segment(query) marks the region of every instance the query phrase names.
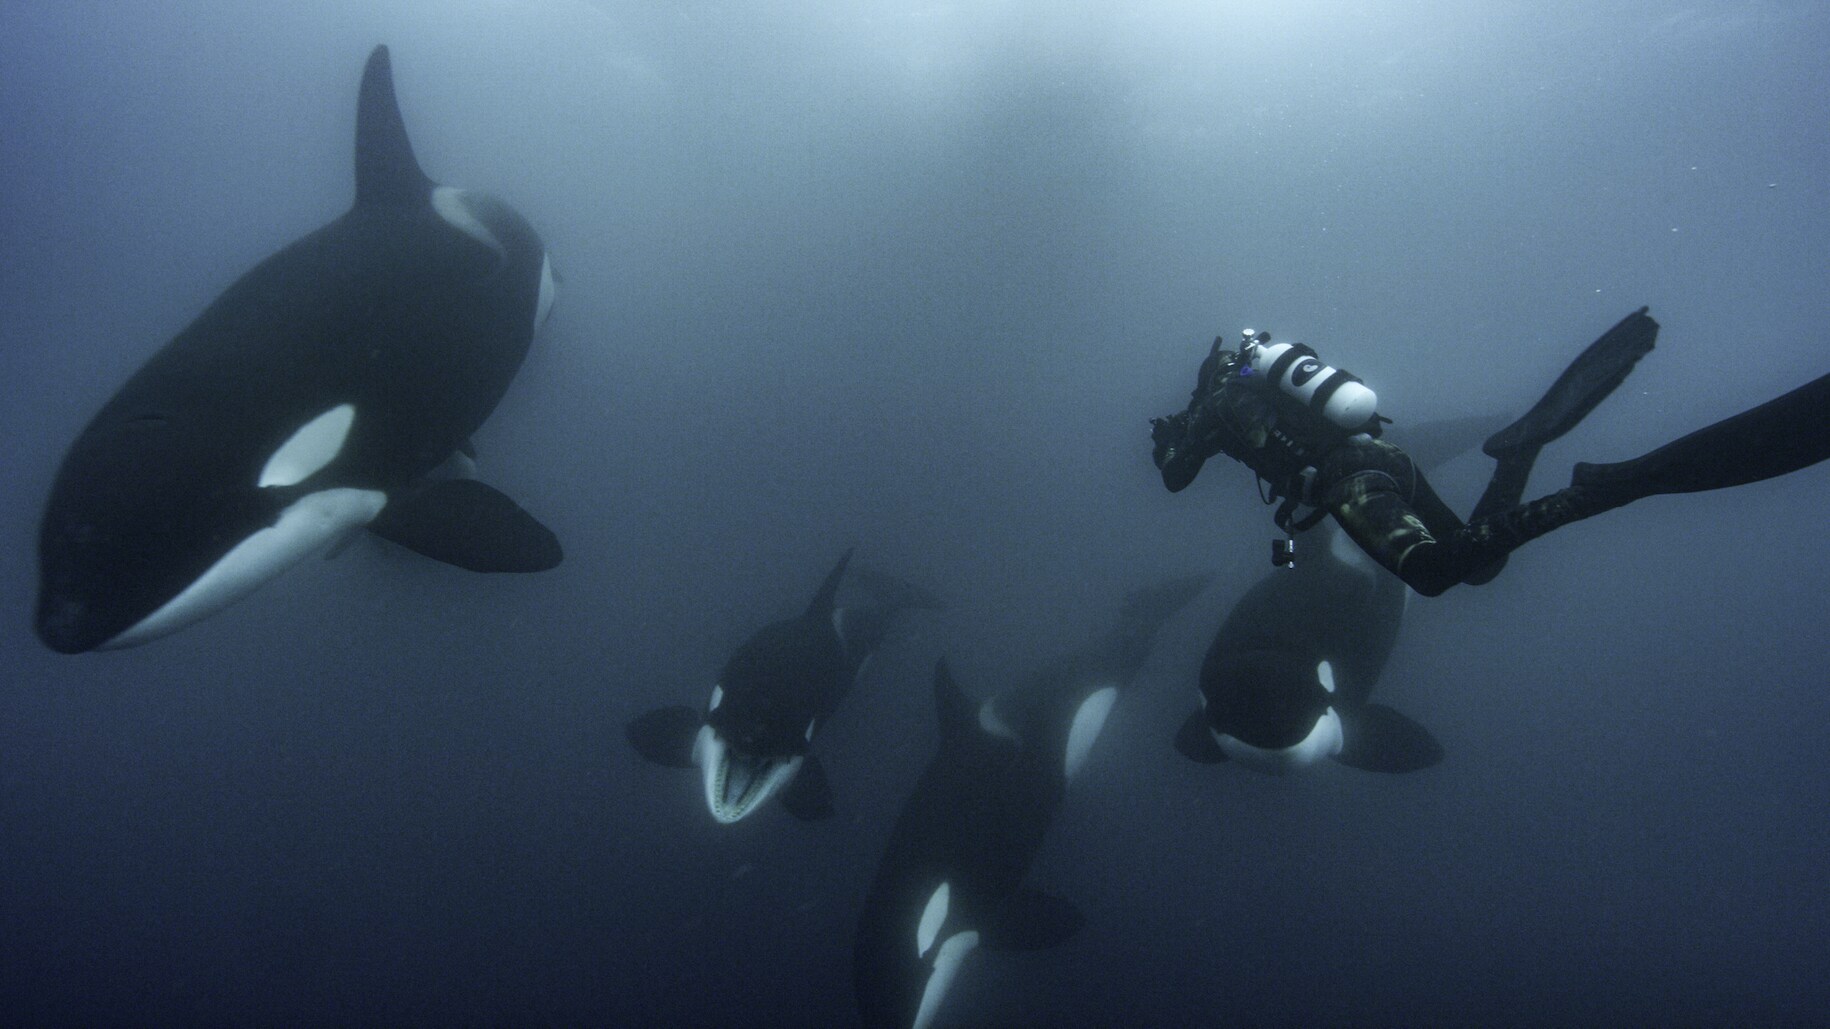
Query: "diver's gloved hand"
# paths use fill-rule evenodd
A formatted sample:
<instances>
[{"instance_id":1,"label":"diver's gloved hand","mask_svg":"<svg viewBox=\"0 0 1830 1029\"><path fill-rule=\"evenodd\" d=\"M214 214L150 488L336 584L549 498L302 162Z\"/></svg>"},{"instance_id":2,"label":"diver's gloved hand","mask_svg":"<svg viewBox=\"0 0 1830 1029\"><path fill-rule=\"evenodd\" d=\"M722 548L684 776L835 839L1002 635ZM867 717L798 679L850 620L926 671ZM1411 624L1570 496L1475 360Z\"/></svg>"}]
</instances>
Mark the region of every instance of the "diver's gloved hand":
<instances>
[{"instance_id":1,"label":"diver's gloved hand","mask_svg":"<svg viewBox=\"0 0 1830 1029\"><path fill-rule=\"evenodd\" d=\"M1186 411L1161 418L1152 419L1153 460L1161 472L1165 487L1171 492L1180 492L1194 480L1207 456L1201 448L1193 446L1188 438L1189 415Z\"/></svg>"}]
</instances>

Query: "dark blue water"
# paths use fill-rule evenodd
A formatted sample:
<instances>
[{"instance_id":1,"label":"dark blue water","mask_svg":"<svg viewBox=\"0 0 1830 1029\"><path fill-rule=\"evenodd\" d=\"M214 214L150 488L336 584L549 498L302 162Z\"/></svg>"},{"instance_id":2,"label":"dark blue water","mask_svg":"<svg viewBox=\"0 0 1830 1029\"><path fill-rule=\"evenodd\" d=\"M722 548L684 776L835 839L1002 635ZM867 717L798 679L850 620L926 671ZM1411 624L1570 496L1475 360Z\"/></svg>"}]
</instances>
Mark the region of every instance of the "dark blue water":
<instances>
[{"instance_id":1,"label":"dark blue water","mask_svg":"<svg viewBox=\"0 0 1830 1029\"><path fill-rule=\"evenodd\" d=\"M1536 489L1557 488L1573 460L1619 460L1823 373L1830 308L1830 13L1813 3L770 5L490 2L275 5L0 1L0 596L0 1021L21 1024L382 1024L849 1025L851 931L890 823L934 741L926 667L940 653L983 696L1103 628L1127 588L1200 567L1217 583L1170 627L1070 795L1031 883L1075 900L1089 925L1053 952L975 955L948 1006L950 1025L1802 1024L1830 1018L1825 632L1824 469L1719 494L1655 499L1561 531L1518 554L1498 583L1416 603L1378 694L1431 727L1450 755L1437 769L1392 779L1331 767L1287 781L1187 763L1170 748L1210 632L1266 565L1271 526L1243 470L1217 466L1172 498L1149 466L1146 418L1181 406L1207 340L1249 324L1308 342L1370 382L1399 423L1525 407L1584 342L1642 303L1665 325L1658 349L1606 405L1542 459ZM36 519L65 446L127 375L249 265L347 205L356 75L374 43L390 43L406 122L433 177L501 193L541 229L566 280L559 307L507 399L477 439L482 472L560 533L567 563L540 576L479 578L367 540L335 560L308 562L222 615L141 649L68 658L32 638ZM844 546L861 559L945 595L951 611L916 624L821 738L840 817L807 827L774 807L730 829L713 826L691 776L639 764L619 727L658 703L700 703L730 646L802 602ZM1465 511L1488 467L1465 458L1436 483Z\"/></svg>"}]
</instances>

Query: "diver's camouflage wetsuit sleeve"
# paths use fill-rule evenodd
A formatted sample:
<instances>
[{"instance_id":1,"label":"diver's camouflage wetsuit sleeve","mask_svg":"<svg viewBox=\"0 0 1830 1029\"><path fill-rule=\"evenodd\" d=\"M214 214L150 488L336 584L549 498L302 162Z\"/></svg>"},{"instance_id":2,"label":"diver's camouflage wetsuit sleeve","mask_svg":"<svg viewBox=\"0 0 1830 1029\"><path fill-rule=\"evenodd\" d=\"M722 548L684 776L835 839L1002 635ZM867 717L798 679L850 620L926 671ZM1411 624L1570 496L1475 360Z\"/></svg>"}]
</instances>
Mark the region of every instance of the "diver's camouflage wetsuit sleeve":
<instances>
[{"instance_id":1,"label":"diver's camouflage wetsuit sleeve","mask_svg":"<svg viewBox=\"0 0 1830 1029\"><path fill-rule=\"evenodd\" d=\"M1486 569L1521 545L1557 527L1617 505L1574 487L1532 502L1464 524L1439 498L1410 457L1395 445L1358 435L1333 450L1317 467L1316 495L1345 531L1371 557L1423 595L1436 596L1460 582L1487 582Z\"/></svg>"}]
</instances>

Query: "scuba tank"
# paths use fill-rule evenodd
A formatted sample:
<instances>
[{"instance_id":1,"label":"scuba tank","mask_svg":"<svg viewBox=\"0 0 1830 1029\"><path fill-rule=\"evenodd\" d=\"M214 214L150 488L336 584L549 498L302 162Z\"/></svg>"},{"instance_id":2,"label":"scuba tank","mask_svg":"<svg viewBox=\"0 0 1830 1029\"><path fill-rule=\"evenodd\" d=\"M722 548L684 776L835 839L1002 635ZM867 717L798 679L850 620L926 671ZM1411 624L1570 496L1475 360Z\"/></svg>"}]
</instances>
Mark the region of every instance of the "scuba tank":
<instances>
[{"instance_id":1,"label":"scuba tank","mask_svg":"<svg viewBox=\"0 0 1830 1029\"><path fill-rule=\"evenodd\" d=\"M1377 413L1377 396L1354 375L1321 362L1313 349L1302 343L1270 345L1270 333L1246 329L1237 358L1237 376L1247 381L1258 379L1277 407L1285 408L1282 417L1272 416L1266 425L1264 452L1280 452L1282 468L1268 460L1261 465L1246 461L1271 488L1266 503L1282 500L1274 519L1279 527L1292 534L1307 530L1327 514L1320 506L1299 518L1298 507L1316 504L1312 496L1315 463L1333 443L1359 433L1380 436L1382 418ZM1273 541L1273 566L1294 567L1294 540Z\"/></svg>"},{"instance_id":2,"label":"scuba tank","mask_svg":"<svg viewBox=\"0 0 1830 1029\"><path fill-rule=\"evenodd\" d=\"M1240 353L1246 366L1282 392L1347 432L1376 431L1377 395L1353 374L1322 363L1312 348L1300 343L1269 344L1270 334L1246 329Z\"/></svg>"}]
</instances>

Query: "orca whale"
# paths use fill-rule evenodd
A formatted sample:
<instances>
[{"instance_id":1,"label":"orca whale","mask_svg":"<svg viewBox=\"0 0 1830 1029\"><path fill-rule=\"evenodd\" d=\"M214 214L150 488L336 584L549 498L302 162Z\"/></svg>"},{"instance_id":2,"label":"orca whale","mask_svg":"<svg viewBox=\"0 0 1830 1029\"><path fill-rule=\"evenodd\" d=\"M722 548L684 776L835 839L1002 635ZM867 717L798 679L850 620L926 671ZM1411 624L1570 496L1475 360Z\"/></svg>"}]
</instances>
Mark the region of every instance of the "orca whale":
<instances>
[{"instance_id":1,"label":"orca whale","mask_svg":"<svg viewBox=\"0 0 1830 1029\"><path fill-rule=\"evenodd\" d=\"M811 745L861 675L899 613L912 609L938 610L943 605L922 590L885 576L853 572L872 599L841 608L836 600L853 552L847 549L799 616L767 624L738 647L728 659L703 709L679 705L650 710L625 726L627 742L646 760L669 767L700 767L706 806L718 823L733 824L754 812L778 792L791 815L809 821L829 817L834 811L827 773Z\"/></svg>"},{"instance_id":2,"label":"orca whale","mask_svg":"<svg viewBox=\"0 0 1830 1029\"><path fill-rule=\"evenodd\" d=\"M1082 651L1048 665L1024 683L975 706L955 682L943 658L934 671L934 693L940 728L940 747L901 809L861 912L854 941L853 989L866 1028L930 1026L964 960L974 949L1039 950L1059 944L1077 932L1085 920L1070 902L1022 886L1070 783L1082 769L1120 692L1134 680L1161 625L1204 588L1206 576L1181 579L1131 594L1114 629Z\"/></svg>"},{"instance_id":3,"label":"orca whale","mask_svg":"<svg viewBox=\"0 0 1830 1029\"><path fill-rule=\"evenodd\" d=\"M505 393L556 297L556 278L540 237L520 214L492 196L435 184L418 165L395 96L388 49L378 45L369 57L360 83L355 142L355 202L341 217L269 256L241 277L129 378L73 442L56 477L41 521L36 631L50 649L70 653L140 644L177 631L235 602L307 556L334 548L363 529L435 559L477 571L538 571L558 565L562 552L553 534L503 494L474 480L432 475L459 455Z\"/></svg>"},{"instance_id":4,"label":"orca whale","mask_svg":"<svg viewBox=\"0 0 1830 1029\"><path fill-rule=\"evenodd\" d=\"M1221 624L1203 661L1200 676L1201 708L1189 716L1176 735L1177 750L1203 764L1231 760L1260 772L1283 773L1307 767L1325 758L1363 770L1396 773L1418 770L1439 763L1445 752L1426 728L1393 709L1369 699L1395 645L1410 592L1402 580L1380 568L1330 520L1306 534L1310 542L1292 569L1274 570L1245 593ZM1477 417L1426 424L1416 430L1420 443L1408 450L1421 467L1429 468L1467 450L1504 419Z\"/></svg>"}]
</instances>

